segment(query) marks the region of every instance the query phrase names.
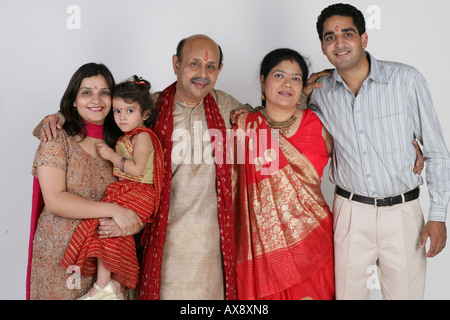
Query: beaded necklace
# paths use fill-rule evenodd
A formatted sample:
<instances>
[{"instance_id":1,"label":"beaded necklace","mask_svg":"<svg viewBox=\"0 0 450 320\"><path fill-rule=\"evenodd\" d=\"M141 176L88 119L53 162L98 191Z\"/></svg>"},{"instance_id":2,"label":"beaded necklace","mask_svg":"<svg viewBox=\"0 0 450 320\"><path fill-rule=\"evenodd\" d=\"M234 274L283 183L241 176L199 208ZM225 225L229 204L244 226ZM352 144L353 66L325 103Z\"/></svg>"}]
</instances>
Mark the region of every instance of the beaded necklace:
<instances>
[{"instance_id":1,"label":"beaded necklace","mask_svg":"<svg viewBox=\"0 0 450 320\"><path fill-rule=\"evenodd\" d=\"M287 119L283 121L279 122L273 120L269 115L266 110L261 110L262 115L266 118L267 122L267 126L268 125L270 129L277 129L281 132L280 133L284 135L288 134L290 126L295 122L297 118L295 114L295 112Z\"/></svg>"}]
</instances>

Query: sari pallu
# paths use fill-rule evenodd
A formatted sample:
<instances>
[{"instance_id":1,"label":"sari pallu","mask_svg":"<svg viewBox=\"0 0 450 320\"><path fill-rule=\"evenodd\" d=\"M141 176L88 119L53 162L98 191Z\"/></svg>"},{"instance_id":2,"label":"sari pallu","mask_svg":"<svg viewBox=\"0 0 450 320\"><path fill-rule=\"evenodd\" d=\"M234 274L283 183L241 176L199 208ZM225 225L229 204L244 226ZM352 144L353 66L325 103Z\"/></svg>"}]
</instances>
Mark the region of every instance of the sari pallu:
<instances>
[{"instance_id":1,"label":"sari pallu","mask_svg":"<svg viewBox=\"0 0 450 320\"><path fill-rule=\"evenodd\" d=\"M234 193L238 196L234 196L238 299L260 299L285 296L282 292L291 288L300 288L302 284L308 282L308 287L314 287L314 292L301 294L303 298L324 299L332 299L334 294L334 285L322 287L324 275L321 269L326 268L327 283L332 284L333 245L332 240L332 220L330 211L321 193L319 176L311 162L296 149L281 135L276 140L268 127L263 116L259 112L238 116L237 127L248 134L235 139ZM245 154L245 163L236 158L240 152Z\"/></svg>"}]
</instances>

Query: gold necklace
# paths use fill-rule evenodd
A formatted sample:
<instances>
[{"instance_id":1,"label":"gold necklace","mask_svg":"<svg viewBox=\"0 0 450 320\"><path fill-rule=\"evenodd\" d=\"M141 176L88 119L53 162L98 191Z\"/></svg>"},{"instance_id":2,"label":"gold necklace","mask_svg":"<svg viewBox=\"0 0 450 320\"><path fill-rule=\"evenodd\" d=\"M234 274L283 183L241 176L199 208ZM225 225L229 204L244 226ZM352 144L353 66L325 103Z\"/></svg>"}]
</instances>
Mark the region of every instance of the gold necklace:
<instances>
[{"instance_id":1,"label":"gold necklace","mask_svg":"<svg viewBox=\"0 0 450 320\"><path fill-rule=\"evenodd\" d=\"M283 121L279 122L273 120L269 115L265 109L260 111L266 119L268 125L270 129L277 129L279 130L281 134L286 135L288 134L290 126L295 122L297 118L295 114L295 112L287 119Z\"/></svg>"}]
</instances>

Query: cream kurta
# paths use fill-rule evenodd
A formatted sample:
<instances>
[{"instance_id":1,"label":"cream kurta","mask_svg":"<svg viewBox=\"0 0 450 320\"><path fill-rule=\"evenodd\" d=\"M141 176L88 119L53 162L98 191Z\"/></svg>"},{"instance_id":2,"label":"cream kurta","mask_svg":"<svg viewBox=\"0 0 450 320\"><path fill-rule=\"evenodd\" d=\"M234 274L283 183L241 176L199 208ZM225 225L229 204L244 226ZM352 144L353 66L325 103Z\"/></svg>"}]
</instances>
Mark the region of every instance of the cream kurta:
<instances>
[{"instance_id":1,"label":"cream kurta","mask_svg":"<svg viewBox=\"0 0 450 320\"><path fill-rule=\"evenodd\" d=\"M203 102L192 109L184 103L174 102L173 118L174 118L172 161L172 184L168 222L163 258L160 296L162 300L187 299L224 299L224 282L223 265L220 245L217 200L215 165L211 150L211 142L207 124ZM223 92L215 90L213 95L225 120L227 128L231 127L229 119L231 110L243 107L237 100Z\"/></svg>"}]
</instances>

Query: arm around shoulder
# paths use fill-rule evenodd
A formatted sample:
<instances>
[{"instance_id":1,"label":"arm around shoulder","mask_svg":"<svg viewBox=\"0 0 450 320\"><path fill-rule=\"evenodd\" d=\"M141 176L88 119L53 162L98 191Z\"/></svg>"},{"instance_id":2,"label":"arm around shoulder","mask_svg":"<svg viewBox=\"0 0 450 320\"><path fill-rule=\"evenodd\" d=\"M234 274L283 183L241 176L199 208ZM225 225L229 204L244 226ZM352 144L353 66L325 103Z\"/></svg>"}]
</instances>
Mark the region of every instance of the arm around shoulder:
<instances>
[{"instance_id":1,"label":"arm around shoulder","mask_svg":"<svg viewBox=\"0 0 450 320\"><path fill-rule=\"evenodd\" d=\"M61 129L65 121L65 119L61 113L57 112L56 114L48 115L37 125L33 131L33 136L39 138L43 141L50 141L55 138L56 138L58 129Z\"/></svg>"}]
</instances>

